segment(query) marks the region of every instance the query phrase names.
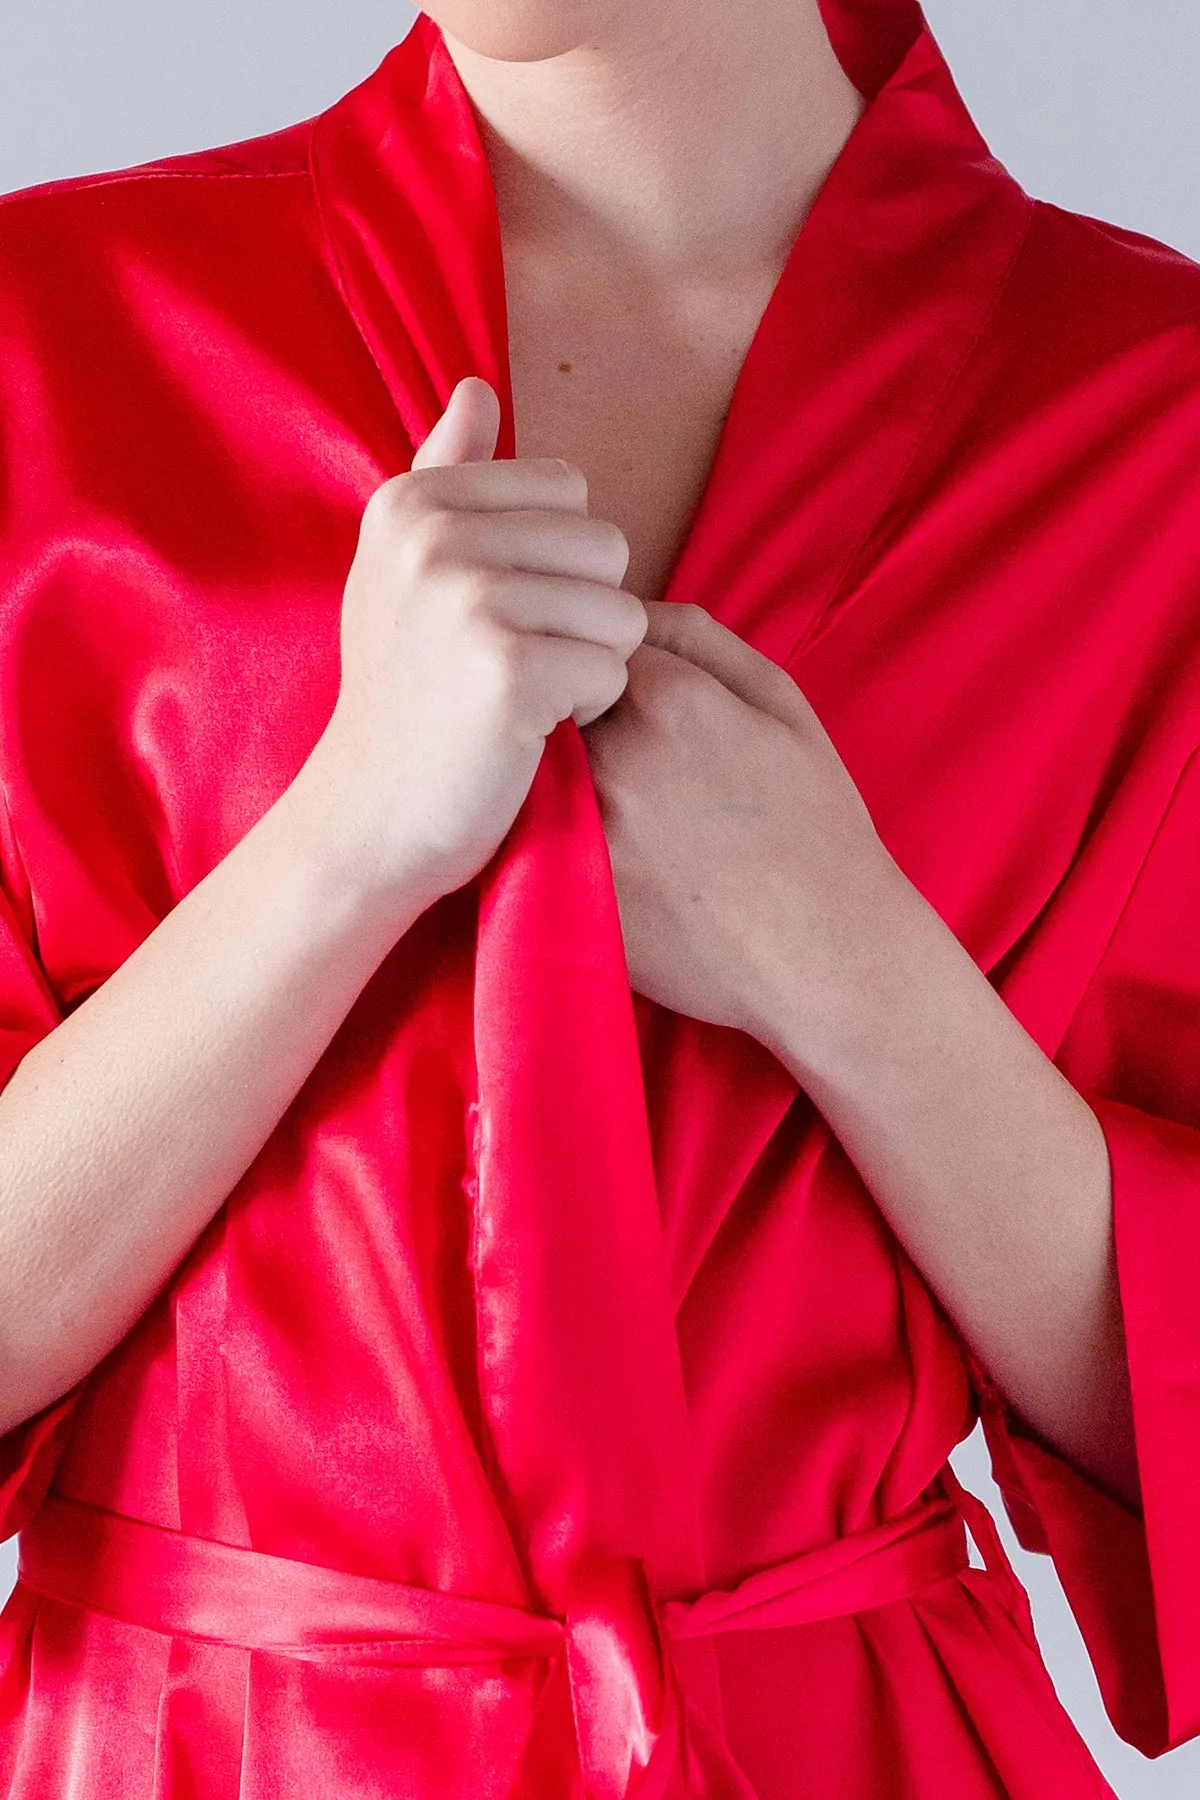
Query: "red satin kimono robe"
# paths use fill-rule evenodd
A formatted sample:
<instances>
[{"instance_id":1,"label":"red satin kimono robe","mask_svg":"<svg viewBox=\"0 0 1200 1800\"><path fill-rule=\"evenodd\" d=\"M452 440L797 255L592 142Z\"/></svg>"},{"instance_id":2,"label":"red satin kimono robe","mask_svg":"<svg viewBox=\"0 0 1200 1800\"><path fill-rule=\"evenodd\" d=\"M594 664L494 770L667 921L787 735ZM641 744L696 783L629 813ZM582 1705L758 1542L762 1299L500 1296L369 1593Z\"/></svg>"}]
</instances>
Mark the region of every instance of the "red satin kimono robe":
<instances>
[{"instance_id":1,"label":"red satin kimono robe","mask_svg":"<svg viewBox=\"0 0 1200 1800\"><path fill-rule=\"evenodd\" d=\"M6 1530L21 1530L21 1579L0 1621L0 1791L11 1800L619 1800L963 1800L1109 1793L1049 1684L1018 1588L945 1461L983 1407L999 1480L1025 1542L1053 1554L1120 1732L1151 1754L1200 1731L1200 881L1200 266L1154 241L1031 199L987 151L913 0L826 0L833 46L868 103L803 226L751 345L668 598L697 602L792 674L829 730L892 853L1098 1115L1109 1145L1145 1511L1137 1517L1025 1433L963 1346L812 1102L761 1044L631 996L601 821L581 735L570 720L554 732L515 827L481 876L428 910L382 962L275 1132L154 1305L88 1379L2 1443ZM283 791L320 735L337 694L340 599L369 493L405 467L463 374L491 380L505 408L499 455L515 453L495 197L472 110L438 31L424 16L364 82L314 119L248 142L13 194L0 208L2 1073L102 982ZM963 1510L991 1566L967 1568Z\"/></svg>"}]
</instances>

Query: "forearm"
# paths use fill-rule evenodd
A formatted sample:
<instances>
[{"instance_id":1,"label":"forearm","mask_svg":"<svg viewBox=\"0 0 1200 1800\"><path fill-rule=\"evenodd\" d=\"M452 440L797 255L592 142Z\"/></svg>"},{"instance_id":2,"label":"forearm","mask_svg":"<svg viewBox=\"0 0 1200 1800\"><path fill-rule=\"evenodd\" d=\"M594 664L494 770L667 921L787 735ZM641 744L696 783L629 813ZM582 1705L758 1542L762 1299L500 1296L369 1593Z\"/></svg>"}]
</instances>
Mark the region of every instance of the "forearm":
<instances>
[{"instance_id":1,"label":"forearm","mask_svg":"<svg viewBox=\"0 0 1200 1800\"><path fill-rule=\"evenodd\" d=\"M789 1010L783 969L776 1017L764 1037L821 1109L900 1240L1012 1407L1046 1443L1133 1505L1139 1499L1127 1365L1113 1248L1111 1182L1105 1139L1094 1113L1029 1037L940 919L898 873L886 931L864 945L844 1000L817 1029Z\"/></svg>"},{"instance_id":2,"label":"forearm","mask_svg":"<svg viewBox=\"0 0 1200 1800\"><path fill-rule=\"evenodd\" d=\"M317 794L308 770L96 991L26 1055L0 1096L0 1430L14 1425L66 1390L110 1350L153 1298L255 1157L311 1071L369 976L426 902L392 894L386 907L349 876L298 801Z\"/></svg>"}]
</instances>

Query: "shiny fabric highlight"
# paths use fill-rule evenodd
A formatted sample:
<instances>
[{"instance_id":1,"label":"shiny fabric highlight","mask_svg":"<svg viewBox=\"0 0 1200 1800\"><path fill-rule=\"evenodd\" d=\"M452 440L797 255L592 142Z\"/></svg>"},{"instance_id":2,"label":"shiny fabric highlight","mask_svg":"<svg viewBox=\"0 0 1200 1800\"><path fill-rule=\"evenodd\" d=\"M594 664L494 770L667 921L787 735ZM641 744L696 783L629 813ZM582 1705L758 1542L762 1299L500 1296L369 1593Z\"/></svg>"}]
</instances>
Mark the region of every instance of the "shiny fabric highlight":
<instances>
[{"instance_id":1,"label":"shiny fabric highlight","mask_svg":"<svg viewBox=\"0 0 1200 1800\"><path fill-rule=\"evenodd\" d=\"M680 1690L671 1645L727 1631L811 1623L909 1596L968 1567L960 1515L953 1501L939 1495L883 1528L858 1533L750 1577L732 1592L656 1603L640 1563L630 1557L576 1563L562 1619L369 1578L189 1537L51 1494L20 1538L19 1581L31 1592L163 1634L319 1662L369 1661L432 1668L535 1658L565 1664L579 1771L586 1794L605 1800L662 1790L662 1780L683 1759L687 1738L704 1744L714 1794L748 1795L746 1783ZM539 1715L552 1734L547 1757L562 1747L563 1723L544 1707ZM658 1778L649 1788L638 1776L655 1762ZM545 1780L546 1764L534 1750L532 1760Z\"/></svg>"},{"instance_id":2,"label":"shiny fabric highlight","mask_svg":"<svg viewBox=\"0 0 1200 1800\"><path fill-rule=\"evenodd\" d=\"M998 1477L1024 1540L1055 1556L1117 1728L1151 1754L1200 1730L1198 1361L1192 1273L1200 1256L1200 746L1199 268L1167 247L1031 199L988 152L911 0L826 5L831 41L869 102L801 230L749 351L668 598L699 603L794 675L832 736L892 853L1096 1113L1108 1139L1145 1511L1137 1517L1029 1437L967 1351L811 1101L760 1043L662 1010L630 991L604 836L580 733L556 730L513 830L479 879L430 908L382 962L278 1127L156 1302L80 1387L0 1443L0 1504L27 1571L0 1619L0 1792L9 1800L382 1800L651 1800L1077 1800L1110 1792L1051 1689L1019 1590L945 1462L982 1407ZM500 232L476 121L438 31L425 16L364 82L315 118L250 142L6 196L0 212L0 1078L113 971L281 794L319 737L337 696L340 599L368 494L408 464L461 375L484 374L502 398L501 456L515 450ZM465 1656L296 1655L230 1619L286 1566L301 1638L330 1593L417 1603ZM902 1564L894 1587L877 1587L897 1520L965 1513L988 1569ZM71 1581L100 1579L73 1507L137 1549L111 1608ZM191 1592L125 1601L181 1543ZM770 1574L823 1567L839 1605ZM229 1598L220 1569L255 1569Z\"/></svg>"}]
</instances>

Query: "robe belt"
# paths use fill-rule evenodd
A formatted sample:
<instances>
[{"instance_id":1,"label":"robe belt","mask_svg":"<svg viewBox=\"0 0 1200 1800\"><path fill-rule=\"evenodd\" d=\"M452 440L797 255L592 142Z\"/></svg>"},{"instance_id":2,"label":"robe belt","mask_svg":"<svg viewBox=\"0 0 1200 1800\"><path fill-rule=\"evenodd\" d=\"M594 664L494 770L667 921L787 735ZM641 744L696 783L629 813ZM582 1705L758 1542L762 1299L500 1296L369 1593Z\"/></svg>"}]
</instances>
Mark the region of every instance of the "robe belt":
<instances>
[{"instance_id":1,"label":"robe belt","mask_svg":"<svg viewBox=\"0 0 1200 1800\"><path fill-rule=\"evenodd\" d=\"M670 1656L671 1643L728 1631L793 1626L846 1615L910 1596L968 1567L964 1512L978 1541L977 1502L944 1472L948 1492L923 1501L896 1518L760 1569L730 1588L689 1599L653 1599L640 1560L608 1556L578 1565L562 1617L349 1572L203 1539L98 1508L52 1492L19 1538L18 1579L38 1594L165 1634L323 1663L370 1661L424 1667L542 1658L566 1664L583 1791L602 1800L648 1791L639 1781L659 1737L677 1732L688 1703L679 1691ZM985 1550L990 1569L998 1543L993 1531Z\"/></svg>"}]
</instances>

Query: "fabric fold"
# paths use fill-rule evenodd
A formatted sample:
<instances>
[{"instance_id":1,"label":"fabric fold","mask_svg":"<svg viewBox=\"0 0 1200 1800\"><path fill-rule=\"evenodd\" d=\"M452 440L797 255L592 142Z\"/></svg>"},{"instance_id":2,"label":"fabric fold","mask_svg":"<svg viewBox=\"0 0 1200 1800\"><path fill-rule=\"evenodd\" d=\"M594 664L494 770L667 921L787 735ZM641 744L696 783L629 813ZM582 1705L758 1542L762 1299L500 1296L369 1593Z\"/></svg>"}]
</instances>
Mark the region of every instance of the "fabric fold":
<instances>
[{"instance_id":1,"label":"fabric fold","mask_svg":"<svg viewBox=\"0 0 1200 1800\"><path fill-rule=\"evenodd\" d=\"M383 958L251 1164L151 1306L78 1388L0 1442L3 1520L31 1538L69 1503L285 1569L255 1627L291 1637L230 1643L217 1567L200 1582L216 1638L164 1631L20 1584L0 1623L0 1793L8 1800L191 1800L578 1799L627 1791L637 1800L977 1800L1089 1800L1106 1791L1036 1652L1020 1587L1002 1565L953 1570L913 1512L940 1491L947 1545L962 1511L987 1556L989 1522L938 1480L973 1411L964 1343L815 1106L761 1043L632 996L586 738L569 719L551 734L523 808L479 879L430 906ZM1198 1587L1183 1442L1195 1409L1191 1136L1200 1118L1196 793L1200 270L1169 248L1031 199L987 149L914 0L825 0L831 44L868 103L796 236L738 372L706 485L667 586L786 669L806 695L894 860L1109 1129L1146 1515L1112 1531L1080 1480L1026 1481L1025 1522L1057 1554L1120 1727L1151 1745L1200 1721L1188 1611ZM461 376L483 375L501 398L500 457L516 451L500 224L476 118L439 31L425 16L364 81L313 119L254 140L4 197L0 210L0 594L0 1039L15 1062L111 975L289 787L336 705L343 589L370 493L404 470ZM301 1594L334 1572L415 1609L387 1652L303 1638Z\"/></svg>"},{"instance_id":2,"label":"fabric fold","mask_svg":"<svg viewBox=\"0 0 1200 1800\"><path fill-rule=\"evenodd\" d=\"M702 1785L686 1789L715 1800L754 1800L752 1789L723 1744L689 1658L683 1684L674 1657L675 1645L732 1631L769 1629L839 1617L914 1596L960 1573L968 1564L958 1495L933 1494L902 1519L807 1553L746 1579L734 1592L659 1600L638 1558L576 1555L571 1564L562 1617L385 1581L198 1537L52 1495L21 1537L18 1579L25 1593L148 1629L168 1640L156 1741L156 1784L167 1794L223 1754L230 1768L239 1760L248 1664L229 1650L332 1666L448 1668L537 1659L552 1665L535 1714L517 1792L532 1799L555 1765L592 1800L654 1800L671 1792L689 1762L702 1773ZM564 1738L554 1707L568 1707L578 1770L562 1765ZM998 1555L997 1575L1008 1565L989 1540L989 1560Z\"/></svg>"}]
</instances>

